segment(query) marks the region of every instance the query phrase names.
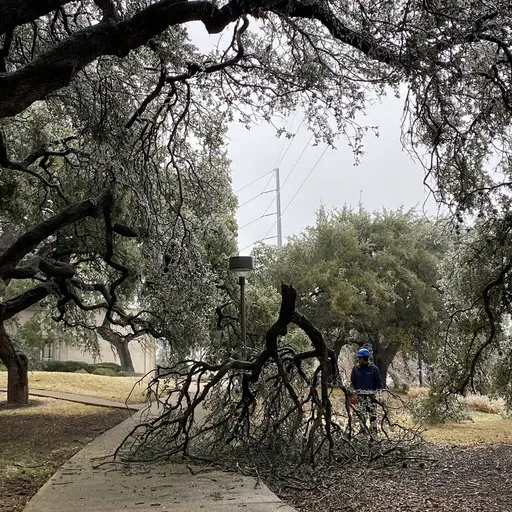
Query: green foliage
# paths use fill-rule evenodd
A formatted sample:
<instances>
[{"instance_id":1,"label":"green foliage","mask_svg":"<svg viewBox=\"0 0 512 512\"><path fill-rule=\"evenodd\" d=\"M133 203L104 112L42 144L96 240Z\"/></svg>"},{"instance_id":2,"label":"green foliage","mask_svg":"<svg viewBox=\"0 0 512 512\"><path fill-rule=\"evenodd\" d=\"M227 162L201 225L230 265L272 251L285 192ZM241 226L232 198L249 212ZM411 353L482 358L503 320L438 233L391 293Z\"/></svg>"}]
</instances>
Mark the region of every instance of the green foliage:
<instances>
[{"instance_id":1,"label":"green foliage","mask_svg":"<svg viewBox=\"0 0 512 512\"><path fill-rule=\"evenodd\" d=\"M59 372L92 373L98 375L107 375L111 376L121 374L121 367L118 363L104 362L90 364L80 361L46 361L41 363L41 367L42 371ZM126 372L122 372L124 377Z\"/></svg>"},{"instance_id":2,"label":"green foliage","mask_svg":"<svg viewBox=\"0 0 512 512\"><path fill-rule=\"evenodd\" d=\"M95 363L90 365L91 368L97 369L101 369L101 368L105 369L109 369L117 373L121 371L121 367L119 364L111 362L102 362L98 363Z\"/></svg>"},{"instance_id":3,"label":"green foliage","mask_svg":"<svg viewBox=\"0 0 512 512\"><path fill-rule=\"evenodd\" d=\"M430 424L437 424L449 421L457 422L467 420L471 418L469 406L460 395L449 393L444 388L434 381L432 382L429 390L425 393L421 393L410 403L410 411L414 420Z\"/></svg>"},{"instance_id":4,"label":"green foliage","mask_svg":"<svg viewBox=\"0 0 512 512\"><path fill-rule=\"evenodd\" d=\"M496 397L503 397L505 404L505 414L509 416L512 412L512 362L511 358L512 352L508 350L495 357L495 361L491 368L490 375L492 390L492 395Z\"/></svg>"},{"instance_id":5,"label":"green foliage","mask_svg":"<svg viewBox=\"0 0 512 512\"><path fill-rule=\"evenodd\" d=\"M250 276L249 284L246 288L246 309L248 330L258 346L262 344L266 333L270 326L275 322L276 314L279 310L281 299L276 287L264 284L260 284Z\"/></svg>"},{"instance_id":6,"label":"green foliage","mask_svg":"<svg viewBox=\"0 0 512 512\"><path fill-rule=\"evenodd\" d=\"M118 372L110 368L100 367L94 369L91 373L94 375L110 376L114 376L118 375Z\"/></svg>"},{"instance_id":7,"label":"green foliage","mask_svg":"<svg viewBox=\"0 0 512 512\"><path fill-rule=\"evenodd\" d=\"M42 370L52 372L75 372L78 370L84 370L91 374L93 369L92 365L84 362L78 361L46 361L42 363Z\"/></svg>"},{"instance_id":8,"label":"green foliage","mask_svg":"<svg viewBox=\"0 0 512 512\"><path fill-rule=\"evenodd\" d=\"M0 363L0 371L7 371L7 367L1 362Z\"/></svg>"},{"instance_id":9,"label":"green foliage","mask_svg":"<svg viewBox=\"0 0 512 512\"><path fill-rule=\"evenodd\" d=\"M397 351L427 353L429 344L437 343L439 321L443 313L442 297L435 286L440 277L438 267L446 248L446 242L439 226L412 211L385 211L372 214L361 208L356 212L346 207L330 212L319 210L316 224L294 238L278 253L258 248L256 253L266 264L274 286L281 281L292 283L300 292L298 309L306 314L322 332L330 346L336 349L347 343L372 344L377 362L384 369Z\"/></svg>"},{"instance_id":10,"label":"green foliage","mask_svg":"<svg viewBox=\"0 0 512 512\"><path fill-rule=\"evenodd\" d=\"M133 377L135 374L131 372L121 371L120 371L116 373L115 376L120 377Z\"/></svg>"}]
</instances>

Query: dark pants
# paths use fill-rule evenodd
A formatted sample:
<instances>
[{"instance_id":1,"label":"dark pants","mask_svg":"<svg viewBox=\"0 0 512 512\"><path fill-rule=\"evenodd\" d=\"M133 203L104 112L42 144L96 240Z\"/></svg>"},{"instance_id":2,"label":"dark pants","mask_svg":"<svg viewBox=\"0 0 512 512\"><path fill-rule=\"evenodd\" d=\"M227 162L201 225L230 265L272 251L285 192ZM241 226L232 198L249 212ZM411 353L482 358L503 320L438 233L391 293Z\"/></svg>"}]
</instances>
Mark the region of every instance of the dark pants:
<instances>
[{"instance_id":1,"label":"dark pants","mask_svg":"<svg viewBox=\"0 0 512 512\"><path fill-rule=\"evenodd\" d=\"M373 396L366 393L356 393L358 398L358 402L356 406L357 416L362 427L362 431L365 432L368 428L368 420L369 422L369 431L372 435L377 433L377 405L373 399Z\"/></svg>"}]
</instances>

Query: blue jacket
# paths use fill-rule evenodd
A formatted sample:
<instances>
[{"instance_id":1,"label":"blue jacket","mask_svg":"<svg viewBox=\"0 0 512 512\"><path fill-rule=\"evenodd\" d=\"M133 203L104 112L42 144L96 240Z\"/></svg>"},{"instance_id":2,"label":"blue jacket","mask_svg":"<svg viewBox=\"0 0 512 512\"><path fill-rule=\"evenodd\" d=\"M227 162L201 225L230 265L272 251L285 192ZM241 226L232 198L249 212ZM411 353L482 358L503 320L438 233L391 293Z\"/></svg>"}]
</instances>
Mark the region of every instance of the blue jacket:
<instances>
[{"instance_id":1,"label":"blue jacket","mask_svg":"<svg viewBox=\"0 0 512 512\"><path fill-rule=\"evenodd\" d=\"M357 365L353 367L351 375L351 384L354 389L359 390L381 390L383 387L381 375L378 367L370 363L369 364L361 367Z\"/></svg>"}]
</instances>

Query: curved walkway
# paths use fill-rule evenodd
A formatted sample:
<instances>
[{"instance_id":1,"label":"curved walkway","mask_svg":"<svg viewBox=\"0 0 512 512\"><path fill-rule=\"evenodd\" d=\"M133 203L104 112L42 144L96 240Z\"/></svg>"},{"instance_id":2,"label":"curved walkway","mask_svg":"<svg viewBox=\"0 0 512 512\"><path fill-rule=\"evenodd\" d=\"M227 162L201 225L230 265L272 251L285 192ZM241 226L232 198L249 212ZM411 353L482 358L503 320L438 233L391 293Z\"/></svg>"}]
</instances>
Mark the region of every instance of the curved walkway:
<instances>
[{"instance_id":1,"label":"curved walkway","mask_svg":"<svg viewBox=\"0 0 512 512\"><path fill-rule=\"evenodd\" d=\"M30 389L29 391L29 395L34 396L51 398L79 403L104 407L119 408L137 411L141 409L142 404L126 404L123 402L111 401L100 398L81 395L77 394L54 391ZM7 393L7 388L0 388L0 392Z\"/></svg>"},{"instance_id":2,"label":"curved walkway","mask_svg":"<svg viewBox=\"0 0 512 512\"><path fill-rule=\"evenodd\" d=\"M124 438L140 422L140 411L117 426L98 437L63 465L27 504L23 512L66 512L78 510L85 512L152 512L157 511L186 512L294 512L294 509L284 503L262 483L254 478L238 474L219 471L213 468L167 463L137 464L124 465L112 462L111 455ZM115 406L124 404L97 399L70 394L68 398L62 398L65 394L60 394L62 399L77 398L93 405Z\"/></svg>"}]
</instances>

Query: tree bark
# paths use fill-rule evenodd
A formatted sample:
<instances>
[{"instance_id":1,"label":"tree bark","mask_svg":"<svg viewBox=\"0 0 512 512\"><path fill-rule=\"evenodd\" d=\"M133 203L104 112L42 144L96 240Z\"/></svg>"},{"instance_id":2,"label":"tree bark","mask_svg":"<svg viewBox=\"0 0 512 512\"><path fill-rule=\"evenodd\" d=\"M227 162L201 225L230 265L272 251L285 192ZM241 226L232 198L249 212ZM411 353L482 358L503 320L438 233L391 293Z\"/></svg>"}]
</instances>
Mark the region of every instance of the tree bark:
<instances>
[{"instance_id":1,"label":"tree bark","mask_svg":"<svg viewBox=\"0 0 512 512\"><path fill-rule=\"evenodd\" d=\"M106 316L102 326L97 328L98 333L108 342L114 347L119 358L122 371L130 372L134 373L134 367L128 345L133 338L133 336L129 337L124 336L111 329L109 320Z\"/></svg>"},{"instance_id":2,"label":"tree bark","mask_svg":"<svg viewBox=\"0 0 512 512\"><path fill-rule=\"evenodd\" d=\"M16 343L8 335L2 322L0 325L0 358L7 368L8 372L7 401L9 403L24 405L28 403L29 392L28 381L28 359Z\"/></svg>"},{"instance_id":3,"label":"tree bark","mask_svg":"<svg viewBox=\"0 0 512 512\"><path fill-rule=\"evenodd\" d=\"M374 364L378 367L381 374L383 387L386 387L387 376L389 367L399 350L399 345L395 343L381 340L379 335L376 334L372 343L373 355Z\"/></svg>"},{"instance_id":4,"label":"tree bark","mask_svg":"<svg viewBox=\"0 0 512 512\"><path fill-rule=\"evenodd\" d=\"M332 349L333 355L328 368L328 381L329 385L337 385L339 382L339 369L338 362L340 353L342 348L347 342L347 338L345 334L341 334L336 337L333 342L329 344Z\"/></svg>"},{"instance_id":5,"label":"tree bark","mask_svg":"<svg viewBox=\"0 0 512 512\"><path fill-rule=\"evenodd\" d=\"M130 342L120 337L120 339L114 343L112 343L118 355L122 371L134 373L135 372L131 356L128 345Z\"/></svg>"},{"instance_id":6,"label":"tree bark","mask_svg":"<svg viewBox=\"0 0 512 512\"><path fill-rule=\"evenodd\" d=\"M9 72L0 73L0 118L17 115L33 103L66 86L76 77L77 73L102 55L113 55L123 58L132 50L140 47L170 27L193 21L201 21L210 34L220 33L231 23L237 20L244 14L274 12L282 16L318 20L330 33L332 37L359 50L373 59L390 64L399 65L401 56L394 54L371 39L368 34L364 36L343 24L330 9L322 4L301 1L269 3L261 2L249 3L238 0L231 0L220 8L215 2L200 0L186 2L171 0L161 0L144 7L127 19L94 24L70 35L25 65ZM0 34L14 30L18 25L32 21L60 6L70 2L66 0L8 0L5 8L0 1Z\"/></svg>"}]
</instances>

